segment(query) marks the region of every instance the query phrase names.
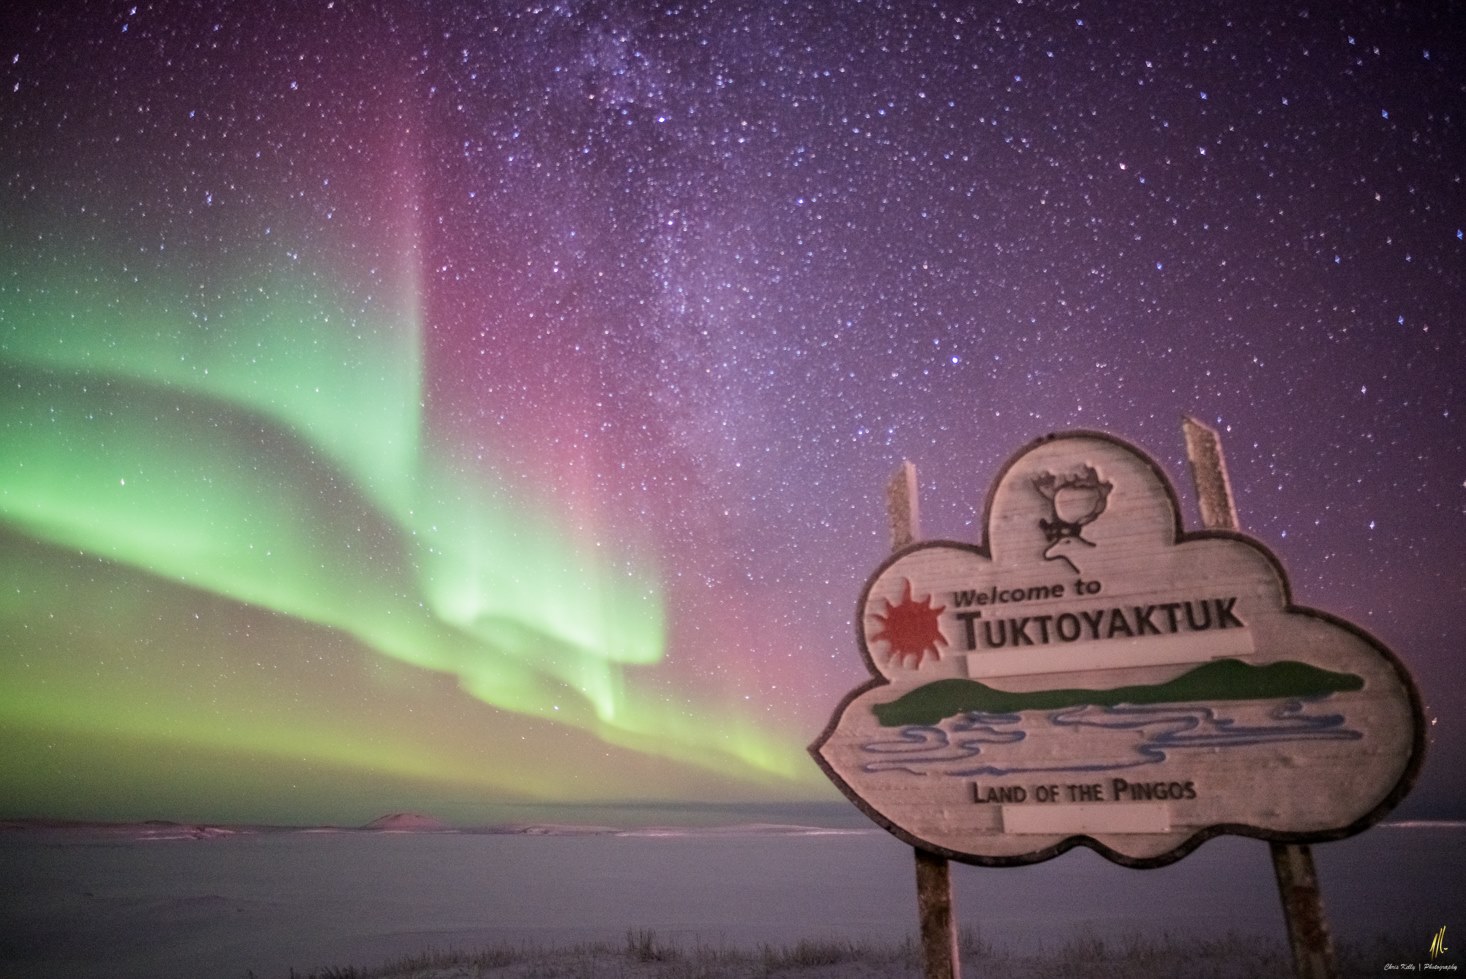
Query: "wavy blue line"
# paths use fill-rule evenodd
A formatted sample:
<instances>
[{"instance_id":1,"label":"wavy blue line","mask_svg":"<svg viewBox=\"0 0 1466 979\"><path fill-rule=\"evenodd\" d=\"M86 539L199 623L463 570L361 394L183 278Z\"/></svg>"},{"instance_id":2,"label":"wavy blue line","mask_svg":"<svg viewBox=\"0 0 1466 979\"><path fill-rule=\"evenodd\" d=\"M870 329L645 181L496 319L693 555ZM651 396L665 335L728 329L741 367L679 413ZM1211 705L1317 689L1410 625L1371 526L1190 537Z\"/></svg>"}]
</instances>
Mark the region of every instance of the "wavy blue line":
<instances>
[{"instance_id":1,"label":"wavy blue line","mask_svg":"<svg viewBox=\"0 0 1466 979\"><path fill-rule=\"evenodd\" d=\"M1165 762L1169 750L1229 748L1272 743L1362 739L1362 732L1345 727L1344 714L1305 715L1304 709L1326 698L1311 700L1291 699L1278 702L1267 714L1277 725L1239 725L1234 718L1221 716L1216 708L1202 705L1182 708L1173 705L1067 708L1047 713L1047 720L1056 727L1092 728L1104 731L1141 731L1147 739L1133 746L1136 758L1118 762L1054 765L1004 765L994 758L974 767L952 768L954 764L991 753L989 746L1019 743L1027 737L1025 731L1000 729L1022 721L1022 715L969 713L949 721L950 732L941 726L911 725L898 730L896 739L864 744L864 751L888 757L863 764L864 772L905 772L915 775L940 774L957 777L1045 772L1095 772L1121 770Z\"/></svg>"}]
</instances>

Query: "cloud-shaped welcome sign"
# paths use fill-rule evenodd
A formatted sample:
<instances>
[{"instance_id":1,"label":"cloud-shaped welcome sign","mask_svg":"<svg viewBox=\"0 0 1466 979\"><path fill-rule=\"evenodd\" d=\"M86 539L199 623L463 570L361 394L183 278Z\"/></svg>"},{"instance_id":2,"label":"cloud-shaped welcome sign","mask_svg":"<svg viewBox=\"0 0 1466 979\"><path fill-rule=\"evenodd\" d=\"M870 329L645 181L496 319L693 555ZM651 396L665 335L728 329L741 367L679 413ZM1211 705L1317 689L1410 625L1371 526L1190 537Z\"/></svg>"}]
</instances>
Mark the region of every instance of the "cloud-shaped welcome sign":
<instances>
[{"instance_id":1,"label":"cloud-shaped welcome sign","mask_svg":"<svg viewBox=\"0 0 1466 979\"><path fill-rule=\"evenodd\" d=\"M860 600L857 634L872 680L848 694L811 751L832 780L870 816L908 842L967 862L998 866L1037 862L1084 844L1121 863L1143 867L1171 862L1217 833L1232 832L1282 842L1316 842L1351 835L1381 819L1406 793L1423 759L1423 725L1419 697L1406 670L1391 652L1361 629L1327 614L1292 604L1284 570L1267 548L1237 533L1182 531L1173 488L1156 463L1135 448L1106 434L1080 433L1048 437L1025 448L1004 467L987 502L983 545L925 541L894 554L870 579Z\"/></svg>"}]
</instances>

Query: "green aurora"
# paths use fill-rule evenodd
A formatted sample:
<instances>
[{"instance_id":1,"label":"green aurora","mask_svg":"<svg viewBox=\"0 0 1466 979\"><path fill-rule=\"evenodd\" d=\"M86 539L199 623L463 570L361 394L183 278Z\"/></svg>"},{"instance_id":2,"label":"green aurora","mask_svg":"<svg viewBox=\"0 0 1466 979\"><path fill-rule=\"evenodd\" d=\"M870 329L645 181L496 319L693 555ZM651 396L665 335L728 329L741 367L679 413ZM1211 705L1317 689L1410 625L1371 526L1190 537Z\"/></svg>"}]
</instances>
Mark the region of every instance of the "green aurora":
<instances>
[{"instance_id":1,"label":"green aurora","mask_svg":"<svg viewBox=\"0 0 1466 979\"><path fill-rule=\"evenodd\" d=\"M68 277L30 273L0 292L0 514L6 586L0 605L0 731L11 745L0 783L12 814L76 815L96 810L157 816L141 798L174 799L169 812L222 813L239 786L310 780L322 805L285 807L310 816L363 778L392 786L405 805L426 806L433 787L454 786L438 804L471 808L463 799L599 799L694 790L711 799L741 787L794 785L804 773L796 747L748 720L640 691L636 678L665 658L664 617L657 568L648 560L594 553L557 529L555 520L488 481L463 475L423 445L421 339L409 272L398 308L328 294L314 277L286 273L213 297L206 326L187 295L164 297L73 255ZM205 609L216 630L178 625L178 608ZM175 771L210 773L193 794L175 787ZM354 717L364 701L383 713L364 735ZM669 783L664 762L673 761L686 786ZM240 678L241 658L263 676ZM256 806L249 817L267 820L276 811Z\"/></svg>"}]
</instances>

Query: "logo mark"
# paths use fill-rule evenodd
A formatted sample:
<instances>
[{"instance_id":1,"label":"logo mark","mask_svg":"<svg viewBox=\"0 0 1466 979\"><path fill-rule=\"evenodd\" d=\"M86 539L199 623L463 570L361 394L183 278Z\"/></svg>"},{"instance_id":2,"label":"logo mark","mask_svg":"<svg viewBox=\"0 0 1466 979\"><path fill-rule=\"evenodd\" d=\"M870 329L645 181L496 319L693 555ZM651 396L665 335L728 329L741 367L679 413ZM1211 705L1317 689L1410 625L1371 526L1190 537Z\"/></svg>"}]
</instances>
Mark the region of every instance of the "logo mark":
<instances>
[{"instance_id":1,"label":"logo mark","mask_svg":"<svg viewBox=\"0 0 1466 979\"><path fill-rule=\"evenodd\" d=\"M871 616L880 622L880 631L871 636L874 641L884 641L889 644L891 660L904 667L906 657L914 657L918 668L926 654L940 660L942 647L948 644L940 629L939 616L946 606L933 606L931 594L920 601L913 599L911 581L903 578L903 591L899 603L893 603L886 599L886 612L873 612Z\"/></svg>"},{"instance_id":2,"label":"logo mark","mask_svg":"<svg viewBox=\"0 0 1466 979\"><path fill-rule=\"evenodd\" d=\"M1433 937L1430 948L1430 955L1432 959L1435 959L1449 950L1444 944L1444 938L1446 927L1444 924Z\"/></svg>"},{"instance_id":3,"label":"logo mark","mask_svg":"<svg viewBox=\"0 0 1466 979\"><path fill-rule=\"evenodd\" d=\"M1082 570L1074 560L1083 553L1082 548L1091 548L1096 545L1083 537L1083 528L1098 518L1105 510L1113 484L1100 478L1094 467L1086 465L1077 472L1060 475L1045 471L1033 477L1032 482L1037 492L1047 500L1052 518L1040 518L1039 523L1049 544L1043 553L1044 560L1063 560L1078 574Z\"/></svg>"}]
</instances>

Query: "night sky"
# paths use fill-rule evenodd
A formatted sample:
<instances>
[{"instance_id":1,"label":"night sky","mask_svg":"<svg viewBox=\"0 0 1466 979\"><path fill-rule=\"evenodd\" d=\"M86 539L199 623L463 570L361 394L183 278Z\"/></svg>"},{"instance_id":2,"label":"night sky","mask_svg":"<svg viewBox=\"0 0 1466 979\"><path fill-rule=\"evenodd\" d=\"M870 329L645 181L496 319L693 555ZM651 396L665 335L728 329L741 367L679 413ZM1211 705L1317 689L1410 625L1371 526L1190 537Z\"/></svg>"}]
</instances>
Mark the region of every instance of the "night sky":
<instances>
[{"instance_id":1,"label":"night sky","mask_svg":"<svg viewBox=\"0 0 1466 979\"><path fill-rule=\"evenodd\" d=\"M1179 421L1188 413L1220 430L1244 528L1281 557L1297 602L1349 618L1391 646L1416 675L1432 723L1430 757L1405 814L1466 815L1463 648L1466 644L1466 185L1466 24L1457 3L1048 4L687 2L337 3L10 4L0 26L0 816L354 823L406 808L463 824L612 802L670 814L841 800L805 752L843 694L867 678L853 635L859 589L889 549L882 487L904 458L918 466L924 536L978 541L984 497L1004 460L1044 433L1078 428L1108 431L1153 454L1175 480L1187 527L1198 527Z\"/></svg>"}]
</instances>

